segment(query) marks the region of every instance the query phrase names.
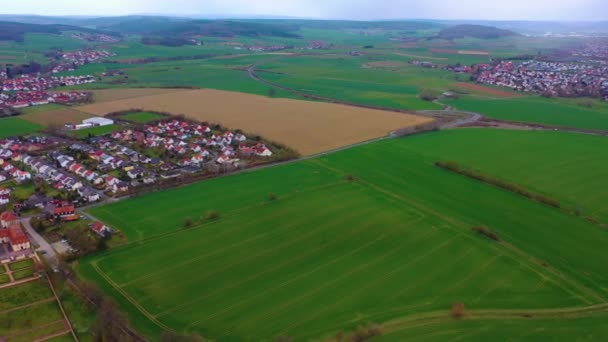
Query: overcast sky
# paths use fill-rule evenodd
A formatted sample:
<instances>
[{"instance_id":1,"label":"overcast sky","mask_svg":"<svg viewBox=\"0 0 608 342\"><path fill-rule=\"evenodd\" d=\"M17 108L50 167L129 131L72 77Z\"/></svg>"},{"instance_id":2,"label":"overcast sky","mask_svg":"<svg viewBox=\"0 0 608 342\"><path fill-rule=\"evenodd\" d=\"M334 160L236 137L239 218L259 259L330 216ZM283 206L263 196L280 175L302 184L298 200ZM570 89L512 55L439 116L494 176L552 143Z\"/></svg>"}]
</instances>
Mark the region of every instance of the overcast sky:
<instances>
[{"instance_id":1,"label":"overcast sky","mask_svg":"<svg viewBox=\"0 0 608 342\"><path fill-rule=\"evenodd\" d=\"M80 15L117 15L150 13L172 15L203 16L213 16L217 15L237 17L266 16L282 16L329 19L352 19L361 20L384 19L424 18L441 19L485 19L508 20L608 20L608 0L421 0L10 0L3 0L0 9L0 14Z\"/></svg>"}]
</instances>

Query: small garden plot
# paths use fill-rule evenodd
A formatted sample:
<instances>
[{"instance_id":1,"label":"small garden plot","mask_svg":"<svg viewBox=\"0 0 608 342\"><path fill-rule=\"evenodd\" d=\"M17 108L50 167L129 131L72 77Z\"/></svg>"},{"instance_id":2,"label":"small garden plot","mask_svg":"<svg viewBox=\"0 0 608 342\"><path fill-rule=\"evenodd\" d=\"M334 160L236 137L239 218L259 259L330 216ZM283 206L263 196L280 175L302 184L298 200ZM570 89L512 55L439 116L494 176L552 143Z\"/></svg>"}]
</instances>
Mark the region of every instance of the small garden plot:
<instances>
[{"instance_id":1,"label":"small garden plot","mask_svg":"<svg viewBox=\"0 0 608 342\"><path fill-rule=\"evenodd\" d=\"M35 265L34 261L31 259L26 259L9 264L9 266L10 270L15 271L21 270L24 269L33 269Z\"/></svg>"},{"instance_id":2,"label":"small garden plot","mask_svg":"<svg viewBox=\"0 0 608 342\"><path fill-rule=\"evenodd\" d=\"M9 279L8 275L4 274L0 274L0 284L5 284L10 282L10 277Z\"/></svg>"},{"instance_id":3,"label":"small garden plot","mask_svg":"<svg viewBox=\"0 0 608 342\"><path fill-rule=\"evenodd\" d=\"M13 272L13 276L15 280L22 280L24 279L33 277L34 273L34 268L25 268L27 269L23 269Z\"/></svg>"}]
</instances>

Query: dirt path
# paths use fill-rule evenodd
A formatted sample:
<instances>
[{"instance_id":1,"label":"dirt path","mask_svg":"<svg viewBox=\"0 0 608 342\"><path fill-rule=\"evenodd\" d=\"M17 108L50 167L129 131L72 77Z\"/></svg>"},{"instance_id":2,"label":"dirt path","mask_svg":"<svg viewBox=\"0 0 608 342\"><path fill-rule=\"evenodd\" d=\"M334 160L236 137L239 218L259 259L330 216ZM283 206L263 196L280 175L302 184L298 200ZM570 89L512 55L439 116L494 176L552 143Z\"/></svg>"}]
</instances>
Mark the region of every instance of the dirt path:
<instances>
[{"instance_id":1,"label":"dirt path","mask_svg":"<svg viewBox=\"0 0 608 342\"><path fill-rule=\"evenodd\" d=\"M78 342L79 341L78 337L74 331L73 327L66 312L60 299L51 280L47 277L46 279L47 279L49 286L51 290L63 316L63 318L64 324L69 333L71 333L71 334L74 339L74 341Z\"/></svg>"},{"instance_id":2,"label":"dirt path","mask_svg":"<svg viewBox=\"0 0 608 342\"><path fill-rule=\"evenodd\" d=\"M19 285L40 279L40 276L36 276L29 278L11 282L6 284L0 285L0 289L7 288Z\"/></svg>"}]
</instances>

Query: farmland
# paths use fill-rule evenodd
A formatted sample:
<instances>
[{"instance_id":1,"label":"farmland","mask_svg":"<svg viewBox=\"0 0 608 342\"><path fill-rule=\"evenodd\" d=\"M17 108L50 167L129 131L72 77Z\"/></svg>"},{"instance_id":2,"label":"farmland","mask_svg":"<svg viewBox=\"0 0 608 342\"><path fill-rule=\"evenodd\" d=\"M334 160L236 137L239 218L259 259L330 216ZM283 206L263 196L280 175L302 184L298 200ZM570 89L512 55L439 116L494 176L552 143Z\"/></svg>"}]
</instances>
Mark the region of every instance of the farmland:
<instances>
[{"instance_id":1,"label":"farmland","mask_svg":"<svg viewBox=\"0 0 608 342\"><path fill-rule=\"evenodd\" d=\"M220 123L228 127L239 127L249 134L259 134L267 138L287 145L305 155L309 155L384 136L393 130L429 123L430 119L419 116L332 104L288 99L276 99L246 94L209 90L194 90L113 101L79 107L79 110L96 115L102 115L113 112L138 108L145 110L168 112L178 114L182 113L193 119L203 121Z\"/></svg>"},{"instance_id":2,"label":"farmland","mask_svg":"<svg viewBox=\"0 0 608 342\"><path fill-rule=\"evenodd\" d=\"M0 118L0 138L4 138L8 137L28 134L33 133L42 129L44 126L37 124L15 117L11 117L9 118Z\"/></svg>"},{"instance_id":3,"label":"farmland","mask_svg":"<svg viewBox=\"0 0 608 342\"><path fill-rule=\"evenodd\" d=\"M47 282L43 280L35 281L7 288L0 289L0 336L4 337L11 341L31 341L56 335L56 334L65 336L69 332L66 328L64 320L59 308L56 300L51 291ZM66 341L73 340L67 336Z\"/></svg>"},{"instance_id":4,"label":"farmland","mask_svg":"<svg viewBox=\"0 0 608 342\"><path fill-rule=\"evenodd\" d=\"M54 124L63 125L67 123L79 123L83 120L92 117L88 114L71 108L63 108L59 109L46 111L41 111L24 114L19 118L39 125L48 126Z\"/></svg>"},{"instance_id":5,"label":"farmland","mask_svg":"<svg viewBox=\"0 0 608 342\"><path fill-rule=\"evenodd\" d=\"M608 105L599 101L592 102L591 108L581 106L577 100L547 99L540 97L528 97L504 99L481 98L469 96L454 100L444 100L443 102L462 110L478 112L488 117L503 120L530 123L538 123L550 125L586 129L608 130Z\"/></svg>"},{"instance_id":6,"label":"farmland","mask_svg":"<svg viewBox=\"0 0 608 342\"><path fill-rule=\"evenodd\" d=\"M122 116L121 115L121 119L123 119L134 122L139 123L146 123L164 118L164 116L162 115L150 112L135 112L133 113L129 113Z\"/></svg>"},{"instance_id":7,"label":"farmland","mask_svg":"<svg viewBox=\"0 0 608 342\"><path fill-rule=\"evenodd\" d=\"M78 272L101 283L107 292L116 297L134 320L138 330L155 337L164 329L192 332L217 339L271 339L282 334L305 340L334 335L338 330L349 331L369 322L386 323L431 312L447 312L454 301L463 301L471 312L514 309L544 310L582 307L605 302L607 279L603 249L608 240L606 231L579 218L522 197L434 167L434 160L454 158L475 165L473 150L468 157L454 144L484 138L506 149L511 141L522 140L512 148L512 159L524 164L532 158L539 163L572 152L556 150L545 158L543 152L558 135L561 143L572 142L577 150L601 143L592 137L553 133L537 138L537 132L482 131L472 129L453 132L441 132L373 143L303 162L231 176L92 209L91 213L123 231L132 243L86 260ZM490 146L482 156L489 160L479 166L489 172L501 169L501 153L490 153ZM470 228L483 223L502 238L498 243L473 233ZM446 333L473 323L460 323L445 319ZM571 164L568 175L587 170L586 164ZM199 224L184 230L184 218L191 216ZM207 211L218 211L220 219L205 219ZM590 151L584 158L597 160L599 149ZM514 153L524 145L530 150L525 154ZM275 192L277 200L270 201L266 194ZM500 336L500 326L488 336ZM560 172L547 166L546 172Z\"/></svg>"},{"instance_id":8,"label":"farmland","mask_svg":"<svg viewBox=\"0 0 608 342\"><path fill-rule=\"evenodd\" d=\"M101 126L72 131L68 133L77 138L85 138L89 136L99 136L108 134L122 129L121 125L112 124L114 125Z\"/></svg>"}]
</instances>

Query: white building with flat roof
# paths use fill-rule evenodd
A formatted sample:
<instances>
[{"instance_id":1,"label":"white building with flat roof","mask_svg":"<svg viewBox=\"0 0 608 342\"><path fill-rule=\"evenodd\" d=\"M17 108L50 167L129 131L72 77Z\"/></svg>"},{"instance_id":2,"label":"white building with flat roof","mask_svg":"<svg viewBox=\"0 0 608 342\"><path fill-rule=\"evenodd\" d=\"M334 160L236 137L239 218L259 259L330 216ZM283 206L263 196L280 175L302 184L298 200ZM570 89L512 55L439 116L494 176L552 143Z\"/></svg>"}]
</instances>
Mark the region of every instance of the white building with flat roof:
<instances>
[{"instance_id":1,"label":"white building with flat roof","mask_svg":"<svg viewBox=\"0 0 608 342\"><path fill-rule=\"evenodd\" d=\"M113 120L101 117L94 117L87 119L83 120L83 124L89 124L93 126L106 126L114 124Z\"/></svg>"}]
</instances>

